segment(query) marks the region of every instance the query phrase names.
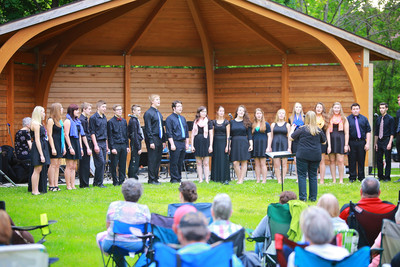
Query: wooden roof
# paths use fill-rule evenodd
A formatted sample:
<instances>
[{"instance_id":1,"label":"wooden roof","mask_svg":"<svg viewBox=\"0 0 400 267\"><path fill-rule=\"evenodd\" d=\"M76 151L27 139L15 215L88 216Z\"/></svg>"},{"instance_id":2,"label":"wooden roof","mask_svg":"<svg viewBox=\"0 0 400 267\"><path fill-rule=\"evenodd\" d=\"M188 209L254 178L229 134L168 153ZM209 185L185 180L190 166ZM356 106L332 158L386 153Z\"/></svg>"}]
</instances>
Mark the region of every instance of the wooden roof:
<instances>
[{"instance_id":1,"label":"wooden roof","mask_svg":"<svg viewBox=\"0 0 400 267\"><path fill-rule=\"evenodd\" d=\"M331 63L338 62L335 55L312 31L326 33L338 40L356 62L364 48L370 50L370 60L400 60L400 53L391 49L355 35L273 2L261 0L106 0L88 0L78 2L0 26L0 45L4 44L18 31L24 29L34 30L40 25L49 24L18 48L20 52L39 52L43 55L52 55L63 45L67 60L60 63L87 64L89 56L113 56L132 55L132 65L171 65L204 66L208 55L215 66L282 64L282 55L287 55L288 64L309 63ZM120 61L112 61L108 64L123 64L123 56Z\"/></svg>"}]
</instances>

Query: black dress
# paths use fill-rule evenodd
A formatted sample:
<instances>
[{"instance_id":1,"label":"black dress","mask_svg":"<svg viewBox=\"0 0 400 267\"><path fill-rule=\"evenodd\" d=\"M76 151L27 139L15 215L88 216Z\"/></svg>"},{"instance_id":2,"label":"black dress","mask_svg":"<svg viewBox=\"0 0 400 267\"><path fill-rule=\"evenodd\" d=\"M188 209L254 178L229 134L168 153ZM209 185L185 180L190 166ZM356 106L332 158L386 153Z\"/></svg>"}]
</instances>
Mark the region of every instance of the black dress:
<instances>
[{"instance_id":1,"label":"black dress","mask_svg":"<svg viewBox=\"0 0 400 267\"><path fill-rule=\"evenodd\" d=\"M44 163L41 162L39 153L36 145L34 133L35 132L31 131L32 146L31 153L31 163L32 161L31 173L28 184L28 191L31 192L32 190L31 178L33 171L33 166L42 166L42 168L39 179L38 187L38 191L42 193L47 193L47 176L48 166L50 163L49 147L47 135L47 132L44 126L40 125L40 141L42 149L43 156L46 158Z\"/></svg>"},{"instance_id":2,"label":"black dress","mask_svg":"<svg viewBox=\"0 0 400 267\"><path fill-rule=\"evenodd\" d=\"M285 122L282 126L278 126L278 125L276 122L273 131L272 150L274 152L287 151L288 149L288 140L287 133L288 135L287 127L287 123Z\"/></svg>"},{"instance_id":3,"label":"black dress","mask_svg":"<svg viewBox=\"0 0 400 267\"><path fill-rule=\"evenodd\" d=\"M61 134L62 132L62 128L57 126L54 122L53 127L52 136L54 145L57 153L56 155L52 155L51 146L49 146L50 158L62 158L63 156L63 152L61 148L62 144L61 138L62 138Z\"/></svg>"},{"instance_id":4,"label":"black dress","mask_svg":"<svg viewBox=\"0 0 400 267\"><path fill-rule=\"evenodd\" d=\"M79 138L72 137L70 134L69 138L70 138L71 145L75 152L75 155L71 155L69 149L67 149L67 152L65 158L68 159L75 160L79 160L82 158L81 151L81 147L79 142ZM80 129L81 126L80 125L76 125L77 129L77 131L79 134L81 130Z\"/></svg>"},{"instance_id":5,"label":"black dress","mask_svg":"<svg viewBox=\"0 0 400 267\"><path fill-rule=\"evenodd\" d=\"M344 131L339 131L338 128L338 124L333 124L333 130L330 134L331 146L331 153L345 154L344 153L345 136Z\"/></svg>"},{"instance_id":6,"label":"black dress","mask_svg":"<svg viewBox=\"0 0 400 267\"><path fill-rule=\"evenodd\" d=\"M229 162L229 157L228 153L225 153L225 149L227 144L227 135L226 128L229 123L227 120L224 120L222 124L218 124L216 120L213 121L214 132L213 147L212 165L211 172L211 181L221 182L230 181Z\"/></svg>"},{"instance_id":7,"label":"black dress","mask_svg":"<svg viewBox=\"0 0 400 267\"><path fill-rule=\"evenodd\" d=\"M265 154L268 143L268 133L272 132L271 131L271 128L268 122L266 122L266 129L264 133L260 132L260 130L256 128L253 134L253 157L260 158L265 158L267 154Z\"/></svg>"},{"instance_id":8,"label":"black dress","mask_svg":"<svg viewBox=\"0 0 400 267\"><path fill-rule=\"evenodd\" d=\"M194 156L197 157L206 157L210 156L210 152L209 154L208 149L210 145L210 137L208 133L207 138L204 138L204 127L199 127L198 125L198 133L194 138L194 149L195 147ZM209 120L208 123L208 130L212 130L212 121Z\"/></svg>"},{"instance_id":9,"label":"black dress","mask_svg":"<svg viewBox=\"0 0 400 267\"><path fill-rule=\"evenodd\" d=\"M231 140L231 150L230 157L231 161L248 161L251 157L251 153L248 151L249 147L249 140L252 140L251 127L246 128L243 123L243 121L238 122L235 120L230 121L230 131L232 139Z\"/></svg>"}]
</instances>

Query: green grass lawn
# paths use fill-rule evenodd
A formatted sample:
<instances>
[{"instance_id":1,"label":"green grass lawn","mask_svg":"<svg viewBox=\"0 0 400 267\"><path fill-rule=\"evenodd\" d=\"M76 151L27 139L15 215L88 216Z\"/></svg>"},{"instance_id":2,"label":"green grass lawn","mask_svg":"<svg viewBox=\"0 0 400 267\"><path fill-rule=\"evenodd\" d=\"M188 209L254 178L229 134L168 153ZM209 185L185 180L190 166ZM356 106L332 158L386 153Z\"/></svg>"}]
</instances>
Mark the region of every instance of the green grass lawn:
<instances>
[{"instance_id":1,"label":"green grass lawn","mask_svg":"<svg viewBox=\"0 0 400 267\"><path fill-rule=\"evenodd\" d=\"M64 185L61 192L51 192L38 196L33 196L27 192L27 187L7 188L0 188L0 200L5 200L7 211L17 225L34 225L39 224L39 214L47 212L49 220L55 220L59 222L51 226L51 233L44 244L47 248L49 256L61 258L54 266L102 266L101 254L96 244L95 239L97 233L105 230L106 212L111 201L122 200L121 187L110 186L101 190L101 188L80 189L67 191ZM234 181L230 186L217 183L203 184L197 184L199 197L198 202L212 202L214 196L218 193L226 193L231 196L233 203L233 210L232 221L245 227L254 229L258 223L266 214L268 204L278 201L278 196L281 191L281 186L277 184L276 180L268 180L266 184L257 184L253 181L247 181L241 185L236 185ZM167 204L179 202L178 184L163 183L159 186L144 184L144 193L139 202L143 204L147 204L151 212L167 215ZM350 200L358 201L360 197L360 182L350 184L347 179L344 185L332 184L328 179L326 184L318 187L320 197L324 193L333 193L338 199L341 206ZM391 182L381 184L381 199L397 203L400 184ZM284 186L284 190L291 190L298 193L298 187L294 180L287 180ZM33 231L35 241L40 239L40 231ZM254 244L247 242L246 250L254 250Z\"/></svg>"}]
</instances>

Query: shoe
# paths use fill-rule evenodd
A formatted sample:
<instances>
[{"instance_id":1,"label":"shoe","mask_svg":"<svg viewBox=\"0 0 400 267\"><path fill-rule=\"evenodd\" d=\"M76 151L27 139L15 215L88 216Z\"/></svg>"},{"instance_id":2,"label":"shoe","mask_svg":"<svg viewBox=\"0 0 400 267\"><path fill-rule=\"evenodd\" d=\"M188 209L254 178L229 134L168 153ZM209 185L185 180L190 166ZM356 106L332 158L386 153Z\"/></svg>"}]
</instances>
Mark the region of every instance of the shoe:
<instances>
[{"instance_id":1,"label":"shoe","mask_svg":"<svg viewBox=\"0 0 400 267\"><path fill-rule=\"evenodd\" d=\"M157 181L149 181L148 184L159 185L161 185L161 183Z\"/></svg>"},{"instance_id":2,"label":"shoe","mask_svg":"<svg viewBox=\"0 0 400 267\"><path fill-rule=\"evenodd\" d=\"M391 178L387 178L387 179L382 180L385 182L390 182L391 180Z\"/></svg>"},{"instance_id":3,"label":"shoe","mask_svg":"<svg viewBox=\"0 0 400 267\"><path fill-rule=\"evenodd\" d=\"M229 181L227 180L222 183L225 185L229 185Z\"/></svg>"},{"instance_id":4,"label":"shoe","mask_svg":"<svg viewBox=\"0 0 400 267\"><path fill-rule=\"evenodd\" d=\"M42 193L38 192L40 193L30 193L33 195L40 195Z\"/></svg>"}]
</instances>

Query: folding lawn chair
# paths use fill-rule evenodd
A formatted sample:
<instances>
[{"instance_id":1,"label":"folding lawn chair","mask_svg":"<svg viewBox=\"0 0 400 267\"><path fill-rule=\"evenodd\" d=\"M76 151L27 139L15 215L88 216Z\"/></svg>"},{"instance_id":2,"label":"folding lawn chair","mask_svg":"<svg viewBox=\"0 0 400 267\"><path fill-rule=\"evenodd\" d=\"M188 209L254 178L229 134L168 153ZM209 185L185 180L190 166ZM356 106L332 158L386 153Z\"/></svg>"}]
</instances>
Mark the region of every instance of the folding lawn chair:
<instances>
[{"instance_id":1,"label":"folding lawn chair","mask_svg":"<svg viewBox=\"0 0 400 267\"><path fill-rule=\"evenodd\" d=\"M277 233L276 235L275 233L275 243L276 255L277 263L278 263L280 267L287 267L287 264L290 253L292 253L296 247L300 247L304 248L309 244L300 244L290 240L288 238L281 234ZM312 266L314 265L310 265L308 266Z\"/></svg>"},{"instance_id":2,"label":"folding lawn chair","mask_svg":"<svg viewBox=\"0 0 400 267\"><path fill-rule=\"evenodd\" d=\"M14 244L19 244L30 243L28 242L19 242L21 239L24 240L24 238L20 231L32 231L38 229L42 230L41 231L42 237L38 242L35 243L42 244L46 241L45 237L51 233L49 225L53 224L57 222L56 220L48 220L47 215L47 214L43 213L45 214L40 214L40 225L30 226L17 226L13 225L12 228L14 233L15 231L16 235L15 237L13 232L13 235L12 242L14 241L13 245Z\"/></svg>"},{"instance_id":3,"label":"folding lawn chair","mask_svg":"<svg viewBox=\"0 0 400 267\"><path fill-rule=\"evenodd\" d=\"M173 266L186 267L202 267L206 266L221 267L225 267L232 266L233 244L230 242L223 242L209 249L199 253L189 253L181 254L176 250L164 244L159 243L155 244L155 261L158 267L169 267Z\"/></svg>"},{"instance_id":4,"label":"folding lawn chair","mask_svg":"<svg viewBox=\"0 0 400 267\"><path fill-rule=\"evenodd\" d=\"M42 244L24 244L21 245L0 246L0 267L26 266L33 267L45 267L49 266L49 259L48 254L44 245Z\"/></svg>"},{"instance_id":5,"label":"folding lawn chair","mask_svg":"<svg viewBox=\"0 0 400 267\"><path fill-rule=\"evenodd\" d=\"M383 222L381 234L382 239L381 240L381 246L383 249L380 261L381 264L390 263L393 258L396 254L400 252L400 225L393 222L387 219L384 219Z\"/></svg>"},{"instance_id":6,"label":"folding lawn chair","mask_svg":"<svg viewBox=\"0 0 400 267\"><path fill-rule=\"evenodd\" d=\"M124 258L126 266L130 266L126 260L125 256L135 257L135 255L139 255L137 260L141 259L140 254L146 254L151 244L153 236L150 232L150 224L147 223L143 224L130 224L119 221L114 221L113 223L114 243L115 241L115 237L118 233L118 235L132 235L131 228L136 228L140 230L144 235L136 235L136 237L142 240L143 246L138 250L128 250L125 248L120 246L116 243L112 246L108 252L104 252L102 248L101 251L104 266L109 266L109 264L113 265L116 261L116 255L122 255ZM106 262L105 258L105 253L109 256ZM150 260L145 263L150 263ZM133 267L136 263L132 265Z\"/></svg>"},{"instance_id":7,"label":"folding lawn chair","mask_svg":"<svg viewBox=\"0 0 400 267\"><path fill-rule=\"evenodd\" d=\"M350 253L354 253L358 248L359 235L357 231L353 229L346 229L348 230L343 230L335 231L335 245L340 246L346 248L349 252Z\"/></svg>"},{"instance_id":8,"label":"folding lawn chair","mask_svg":"<svg viewBox=\"0 0 400 267\"><path fill-rule=\"evenodd\" d=\"M369 265L370 257L370 247L364 247L352 254L339 261L332 260L328 260L321 257L300 247L295 247L295 265L298 267L307 267L311 266L326 267L349 267L347 266L356 267L364 267Z\"/></svg>"},{"instance_id":9,"label":"folding lawn chair","mask_svg":"<svg viewBox=\"0 0 400 267\"><path fill-rule=\"evenodd\" d=\"M209 222L209 224L212 223L213 219L212 220L211 209L212 203L174 203L168 205L168 215L169 217L173 217L177 209L181 206L186 205L190 205L194 206L197 210L198 211L203 213Z\"/></svg>"},{"instance_id":10,"label":"folding lawn chair","mask_svg":"<svg viewBox=\"0 0 400 267\"><path fill-rule=\"evenodd\" d=\"M245 241L245 229L243 228L229 236L228 238L224 239L220 237L214 233L211 233L209 240L206 242L209 244L213 244L221 241L224 242L232 242L233 244L233 249L235 254L239 257L243 254L245 250L245 245L244 247Z\"/></svg>"}]
</instances>

